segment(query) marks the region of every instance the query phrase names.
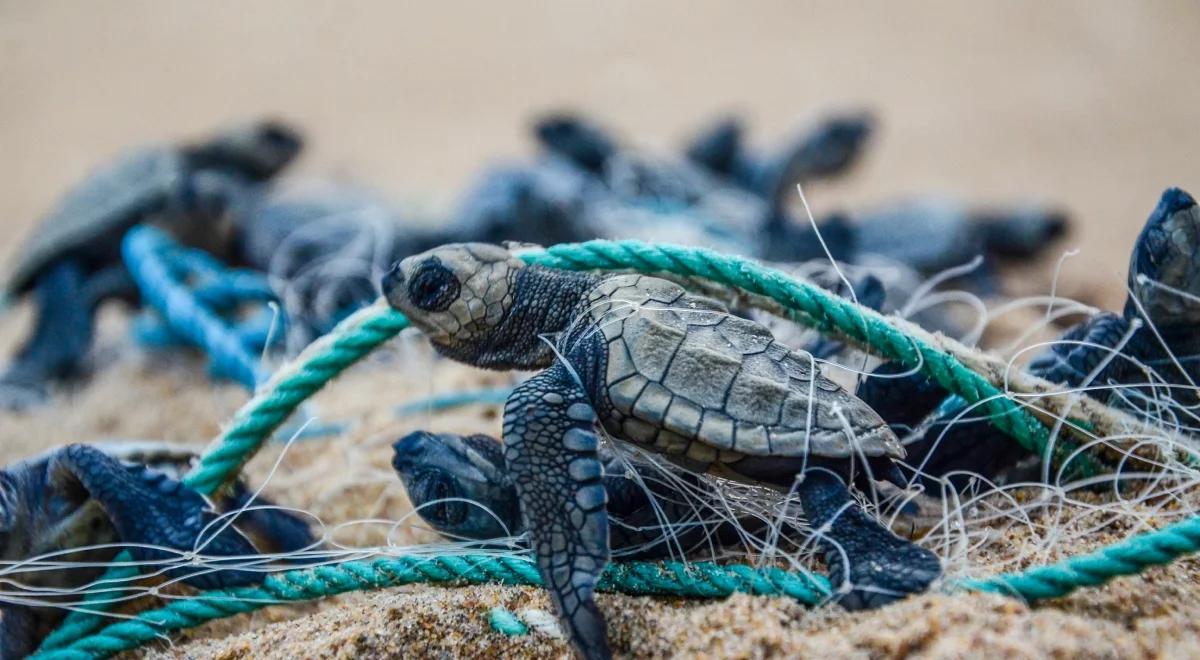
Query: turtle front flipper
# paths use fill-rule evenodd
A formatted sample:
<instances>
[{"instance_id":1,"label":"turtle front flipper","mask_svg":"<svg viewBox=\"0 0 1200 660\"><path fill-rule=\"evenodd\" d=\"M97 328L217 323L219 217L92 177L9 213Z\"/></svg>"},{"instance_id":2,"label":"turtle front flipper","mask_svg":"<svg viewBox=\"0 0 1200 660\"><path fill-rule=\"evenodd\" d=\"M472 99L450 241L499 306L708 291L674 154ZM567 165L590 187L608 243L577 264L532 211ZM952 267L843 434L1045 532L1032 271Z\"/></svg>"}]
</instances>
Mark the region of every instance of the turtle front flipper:
<instances>
[{"instance_id":1,"label":"turtle front flipper","mask_svg":"<svg viewBox=\"0 0 1200 660\"><path fill-rule=\"evenodd\" d=\"M19 350L14 360L0 378L0 408L22 409L41 402L51 381L75 375L92 342L93 334L93 306L84 294L85 277L82 268L73 261L65 260L51 266L36 282L34 296L37 316L33 333Z\"/></svg>"},{"instance_id":2,"label":"turtle front flipper","mask_svg":"<svg viewBox=\"0 0 1200 660\"><path fill-rule=\"evenodd\" d=\"M602 465L598 455L598 441L594 428L596 415L581 386L560 362L517 387L506 404L504 426L505 459L514 482L539 569L566 632L576 651L585 658L609 658L611 654L607 640L605 620L594 602L593 588L609 560L608 522L605 508L607 497L602 481Z\"/></svg>"},{"instance_id":3,"label":"turtle front flipper","mask_svg":"<svg viewBox=\"0 0 1200 660\"><path fill-rule=\"evenodd\" d=\"M617 150L614 143L605 132L582 117L569 114L557 114L544 117L536 122L534 128L535 137L546 149L566 159L582 169L596 175L603 172L609 160Z\"/></svg>"},{"instance_id":4,"label":"turtle front flipper","mask_svg":"<svg viewBox=\"0 0 1200 660\"><path fill-rule=\"evenodd\" d=\"M257 551L241 533L223 520L214 522L217 515L199 493L176 480L144 467L124 464L95 447L75 443L65 447L56 453L48 469L51 483L67 492L79 486L100 505L135 559L141 562L160 562L178 565L184 563L181 556L194 552L198 555L236 558L243 562L257 555ZM209 561L198 567L180 567L167 570L166 574L200 588L221 588L261 581L262 572L220 568L220 562Z\"/></svg>"},{"instance_id":5,"label":"turtle front flipper","mask_svg":"<svg viewBox=\"0 0 1200 660\"><path fill-rule=\"evenodd\" d=\"M800 135L789 145L760 164L755 186L761 194L780 203L780 195L791 191L798 184L818 179L834 177L848 170L860 157L866 143L873 131L874 121L869 113L860 112L828 117L816 126Z\"/></svg>"},{"instance_id":6,"label":"turtle front flipper","mask_svg":"<svg viewBox=\"0 0 1200 660\"><path fill-rule=\"evenodd\" d=\"M734 178L739 185L749 186L750 182L737 178L739 167L743 161L742 136L743 131L741 122L735 117L727 117L719 120L696 136L685 149L685 155L687 159L717 175Z\"/></svg>"},{"instance_id":7,"label":"turtle front flipper","mask_svg":"<svg viewBox=\"0 0 1200 660\"><path fill-rule=\"evenodd\" d=\"M861 509L849 492L840 476L825 468L808 467L797 487L806 518L817 536L829 568L831 581L839 593L838 602L850 610L876 608L924 590L941 575L940 561L933 553L895 535Z\"/></svg>"}]
</instances>

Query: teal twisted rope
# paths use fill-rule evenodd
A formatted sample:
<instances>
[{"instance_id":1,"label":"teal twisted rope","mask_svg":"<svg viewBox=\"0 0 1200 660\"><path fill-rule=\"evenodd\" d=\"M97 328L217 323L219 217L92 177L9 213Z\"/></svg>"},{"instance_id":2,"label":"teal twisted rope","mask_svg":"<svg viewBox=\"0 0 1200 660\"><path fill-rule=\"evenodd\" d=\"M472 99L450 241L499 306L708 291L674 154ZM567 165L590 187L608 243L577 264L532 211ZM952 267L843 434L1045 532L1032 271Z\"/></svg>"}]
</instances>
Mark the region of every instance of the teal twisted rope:
<instances>
[{"instance_id":1,"label":"teal twisted rope","mask_svg":"<svg viewBox=\"0 0 1200 660\"><path fill-rule=\"evenodd\" d=\"M389 557L368 561L352 561L332 566L270 574L258 586L210 591L191 599L175 601L164 607L139 613L136 618L109 625L98 633L58 649L38 653L35 658L58 660L105 657L135 648L164 634L280 603L311 600L348 592L423 583L463 585L467 584L542 585L535 564L527 559L484 555L453 555L438 557ZM813 605L829 597L829 585L822 577L794 574L778 569L759 570L745 565L726 566L705 562L691 564L630 562L610 566L602 577L597 589L647 595L664 595L723 598L737 592L791 597Z\"/></svg>"},{"instance_id":2,"label":"teal twisted rope","mask_svg":"<svg viewBox=\"0 0 1200 660\"><path fill-rule=\"evenodd\" d=\"M1022 572L964 581L962 585L969 589L1017 596L1030 601L1058 598L1067 595L1080 588L1101 585L1116 577L1136 574L1150 567L1168 564L1181 557L1200 551L1200 515L1155 531L1137 535L1092 553L1075 557L1047 566L1032 568Z\"/></svg>"},{"instance_id":3,"label":"teal twisted rope","mask_svg":"<svg viewBox=\"0 0 1200 660\"><path fill-rule=\"evenodd\" d=\"M509 637L522 636L528 634L529 630L525 623L520 620L514 613L502 607L494 607L489 612L489 621L491 628Z\"/></svg>"},{"instance_id":4,"label":"teal twisted rope","mask_svg":"<svg viewBox=\"0 0 1200 660\"><path fill-rule=\"evenodd\" d=\"M45 637L39 647L40 651L62 648L68 646L75 641L104 627L110 619L104 615L114 604L123 600L128 593L121 587L141 573L129 553L123 552L116 556L103 577L85 597L81 609L71 611L57 628Z\"/></svg>"},{"instance_id":5,"label":"teal twisted rope","mask_svg":"<svg viewBox=\"0 0 1200 660\"><path fill-rule=\"evenodd\" d=\"M277 373L262 391L239 409L231 423L183 481L203 494L211 495L236 474L263 443L302 403L340 373L408 326L408 320L402 315L380 306L370 306L347 317L328 334L314 342L291 363Z\"/></svg>"},{"instance_id":6,"label":"teal twisted rope","mask_svg":"<svg viewBox=\"0 0 1200 660\"><path fill-rule=\"evenodd\" d=\"M110 625L98 633L58 650L40 653L34 657L59 660L103 657L134 648L162 634L279 603L315 599L347 592L416 583L541 585L534 564L524 559L466 555L429 558L389 558L269 575L261 586L214 591L140 614L136 619ZM1140 534L1092 553L1028 571L960 582L958 587L1019 597L1031 602L1061 597L1079 588L1099 585L1200 551L1200 516L1153 532ZM790 573L780 569L761 570L747 565L734 565L631 562L609 565L598 588L635 594L720 598L739 592L757 595L788 596L811 606L825 600L830 594L828 582L821 577Z\"/></svg>"}]
</instances>

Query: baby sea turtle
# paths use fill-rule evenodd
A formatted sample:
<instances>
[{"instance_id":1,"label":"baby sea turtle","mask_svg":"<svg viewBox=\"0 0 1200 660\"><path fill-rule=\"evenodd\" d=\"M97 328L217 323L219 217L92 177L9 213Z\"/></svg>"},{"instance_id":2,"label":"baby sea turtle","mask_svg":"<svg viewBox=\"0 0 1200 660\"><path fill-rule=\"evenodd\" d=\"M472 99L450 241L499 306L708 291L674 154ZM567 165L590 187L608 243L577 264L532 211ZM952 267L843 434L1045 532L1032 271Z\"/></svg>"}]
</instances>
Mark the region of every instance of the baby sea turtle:
<instances>
[{"instance_id":1,"label":"baby sea turtle","mask_svg":"<svg viewBox=\"0 0 1200 660\"><path fill-rule=\"evenodd\" d=\"M929 276L982 257L985 261L965 280L986 293L994 292L997 286L994 280L994 260L999 257L1029 258L1039 254L1067 231L1069 221L1063 212L1039 204L979 207L951 198L928 197L901 200L853 214L850 223L857 253L879 255L903 264Z\"/></svg>"},{"instance_id":2,"label":"baby sea turtle","mask_svg":"<svg viewBox=\"0 0 1200 660\"><path fill-rule=\"evenodd\" d=\"M627 238L639 228L660 223L663 216L680 215L679 224L698 224L711 236L710 243L688 241L708 247L738 248L729 241L740 240L750 247L749 253L770 260L795 262L826 257L826 248L835 259L848 260L855 247L841 217L820 225L822 243L810 223L795 221L787 210L788 201L800 179L821 168L817 162L827 157L820 149L827 146L819 134L801 141L801 147L785 151L781 156L754 165L753 182L747 182L689 159L657 158L643 152L618 148L604 132L580 116L564 114L546 116L535 124L535 133L547 152L574 165L620 202L601 237ZM673 227L661 234L668 239L679 232ZM639 208L649 213L635 213Z\"/></svg>"},{"instance_id":3,"label":"baby sea turtle","mask_svg":"<svg viewBox=\"0 0 1200 660\"><path fill-rule=\"evenodd\" d=\"M874 120L870 114L862 111L828 115L771 154L763 155L751 153L744 144L744 125L738 118L730 117L721 119L695 137L685 150L687 159L748 190L767 196L778 194L779 190L774 189L775 181L784 180L792 185L841 175L859 160L865 145L874 131Z\"/></svg>"},{"instance_id":4,"label":"baby sea turtle","mask_svg":"<svg viewBox=\"0 0 1200 660\"><path fill-rule=\"evenodd\" d=\"M295 157L302 146L296 131L277 121L260 121L234 127L197 143L147 147L121 156L94 172L69 192L43 220L29 241L18 252L0 296L15 298L31 292L37 307L35 329L0 380L0 407L21 407L40 401L48 381L74 375L91 343L94 313L99 303L112 298L137 299L136 288L121 262L120 245L126 230L141 222L158 221L185 242L215 250L228 245L230 228L221 225L231 200L246 186L271 178Z\"/></svg>"},{"instance_id":5,"label":"baby sea turtle","mask_svg":"<svg viewBox=\"0 0 1200 660\"><path fill-rule=\"evenodd\" d=\"M393 465L403 483L416 512L437 531L454 539L486 541L512 538L525 532L517 489L505 465L503 444L490 436L414 431L394 443ZM704 505L680 491L680 484L664 480L659 470L640 462L624 461L602 450L599 454L603 472L601 481L606 492L610 550L616 558L645 560L663 558L735 543L766 528L764 519L747 515L734 522L726 520L728 513ZM698 480L687 472L676 477L689 487L697 488ZM785 528L784 535L793 538L801 535L797 529Z\"/></svg>"},{"instance_id":6,"label":"baby sea turtle","mask_svg":"<svg viewBox=\"0 0 1200 660\"><path fill-rule=\"evenodd\" d=\"M257 582L264 576L262 565L252 569L220 569L221 562L208 559L203 567L188 568L179 555L195 551L206 557L236 557L240 563L260 553L242 532L251 534L266 552L294 552L315 544L305 522L285 511L262 506L270 504L260 498L234 520L237 527L213 524L219 514L206 499L171 475L185 468L195 454L185 447L153 443L70 444L0 470L0 572L15 591L28 593L28 597L0 603L0 658L18 658L30 653L42 637L60 621L65 612L61 605L79 598L79 589L93 582L120 550L128 550L137 562L167 562L175 567L156 573L201 588L219 588ZM238 510L251 503L251 494L240 483L229 496L218 502L222 511ZM56 566L38 567L24 562L45 555ZM60 562L70 562L77 565L63 568Z\"/></svg>"},{"instance_id":7,"label":"baby sea turtle","mask_svg":"<svg viewBox=\"0 0 1200 660\"><path fill-rule=\"evenodd\" d=\"M847 485L853 478L900 478L892 461L905 455L892 432L866 405L817 372L812 357L780 345L763 326L730 314L720 303L690 295L671 282L641 275L604 276L528 266L505 249L483 243L443 246L399 262L382 281L387 300L427 334L438 352L474 366L497 369L543 370L516 388L506 404L503 434L506 464L515 484L539 569L575 649L588 657L609 657L603 617L594 603L593 586L609 559L608 520L596 429L665 457L683 468L797 493L847 608L875 607L924 589L941 574L937 556L892 534L858 506Z\"/></svg>"},{"instance_id":8,"label":"baby sea turtle","mask_svg":"<svg viewBox=\"0 0 1200 660\"><path fill-rule=\"evenodd\" d=\"M1069 329L1028 363L1028 372L1065 388L1087 387L1087 395L1107 403L1135 409L1165 393L1176 403L1194 404L1196 383L1200 381L1200 342L1195 331L1200 319L1200 268L1194 254L1200 242L1200 208L1188 193L1174 187L1164 192L1137 239L1131 254L1128 278L1129 296L1121 315L1103 311ZM977 474L996 479L1027 457L1026 452L984 420L954 421L963 408L959 405L938 410L937 421L918 436L906 441L910 463L917 468L929 487L941 479L961 487ZM900 378L867 378L857 393L894 426L911 428L937 409L949 394L932 380L919 373ZM876 373L882 375L904 373L896 365L886 364ZM1160 401L1154 415L1164 414Z\"/></svg>"},{"instance_id":9,"label":"baby sea turtle","mask_svg":"<svg viewBox=\"0 0 1200 660\"><path fill-rule=\"evenodd\" d=\"M412 222L397 208L372 191L354 186L330 182L300 186L274 186L260 194L246 196L242 207L235 214L239 224L239 262L268 274L270 284L286 315L288 346L293 353L328 331L346 315L369 304L379 297L378 282L383 272L398 259L448 241L446 229Z\"/></svg>"}]
</instances>

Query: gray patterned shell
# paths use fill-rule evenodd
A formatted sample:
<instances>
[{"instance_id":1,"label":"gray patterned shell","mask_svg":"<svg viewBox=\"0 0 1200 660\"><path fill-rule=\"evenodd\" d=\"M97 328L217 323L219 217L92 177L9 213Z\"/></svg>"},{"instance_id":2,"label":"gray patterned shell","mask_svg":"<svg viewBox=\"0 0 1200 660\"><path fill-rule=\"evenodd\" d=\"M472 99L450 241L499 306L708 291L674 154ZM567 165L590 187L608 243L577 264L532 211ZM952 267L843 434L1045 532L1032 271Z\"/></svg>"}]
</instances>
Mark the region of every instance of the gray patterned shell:
<instances>
[{"instance_id":1,"label":"gray patterned shell","mask_svg":"<svg viewBox=\"0 0 1200 660\"><path fill-rule=\"evenodd\" d=\"M594 326L602 333L608 348L605 378L610 414L600 422L611 432L669 455L684 455L701 463L734 461L744 455L801 456L807 454L835 458L888 456L901 459L906 453L889 428L871 408L819 373L810 355L779 344L765 327L733 315L715 301L686 294L681 287L661 279L636 275L622 275L605 279L589 293L588 309Z\"/></svg>"}]
</instances>

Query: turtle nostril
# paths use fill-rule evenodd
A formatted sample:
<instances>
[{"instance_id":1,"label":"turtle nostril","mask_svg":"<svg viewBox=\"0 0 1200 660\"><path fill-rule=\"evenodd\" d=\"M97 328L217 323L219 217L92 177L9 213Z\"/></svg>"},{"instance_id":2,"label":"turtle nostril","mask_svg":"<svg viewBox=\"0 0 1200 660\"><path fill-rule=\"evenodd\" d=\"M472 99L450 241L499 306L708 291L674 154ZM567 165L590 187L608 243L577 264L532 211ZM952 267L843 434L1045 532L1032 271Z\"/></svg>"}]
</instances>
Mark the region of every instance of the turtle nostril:
<instances>
[{"instance_id":1,"label":"turtle nostril","mask_svg":"<svg viewBox=\"0 0 1200 660\"><path fill-rule=\"evenodd\" d=\"M394 455L393 462L394 467L400 468L400 465L412 460L423 450L427 433L424 431L415 431L403 437L393 444Z\"/></svg>"},{"instance_id":2,"label":"turtle nostril","mask_svg":"<svg viewBox=\"0 0 1200 660\"><path fill-rule=\"evenodd\" d=\"M390 300L394 289L403 284L404 278L399 261L382 277L381 285L381 289L384 296Z\"/></svg>"}]
</instances>

